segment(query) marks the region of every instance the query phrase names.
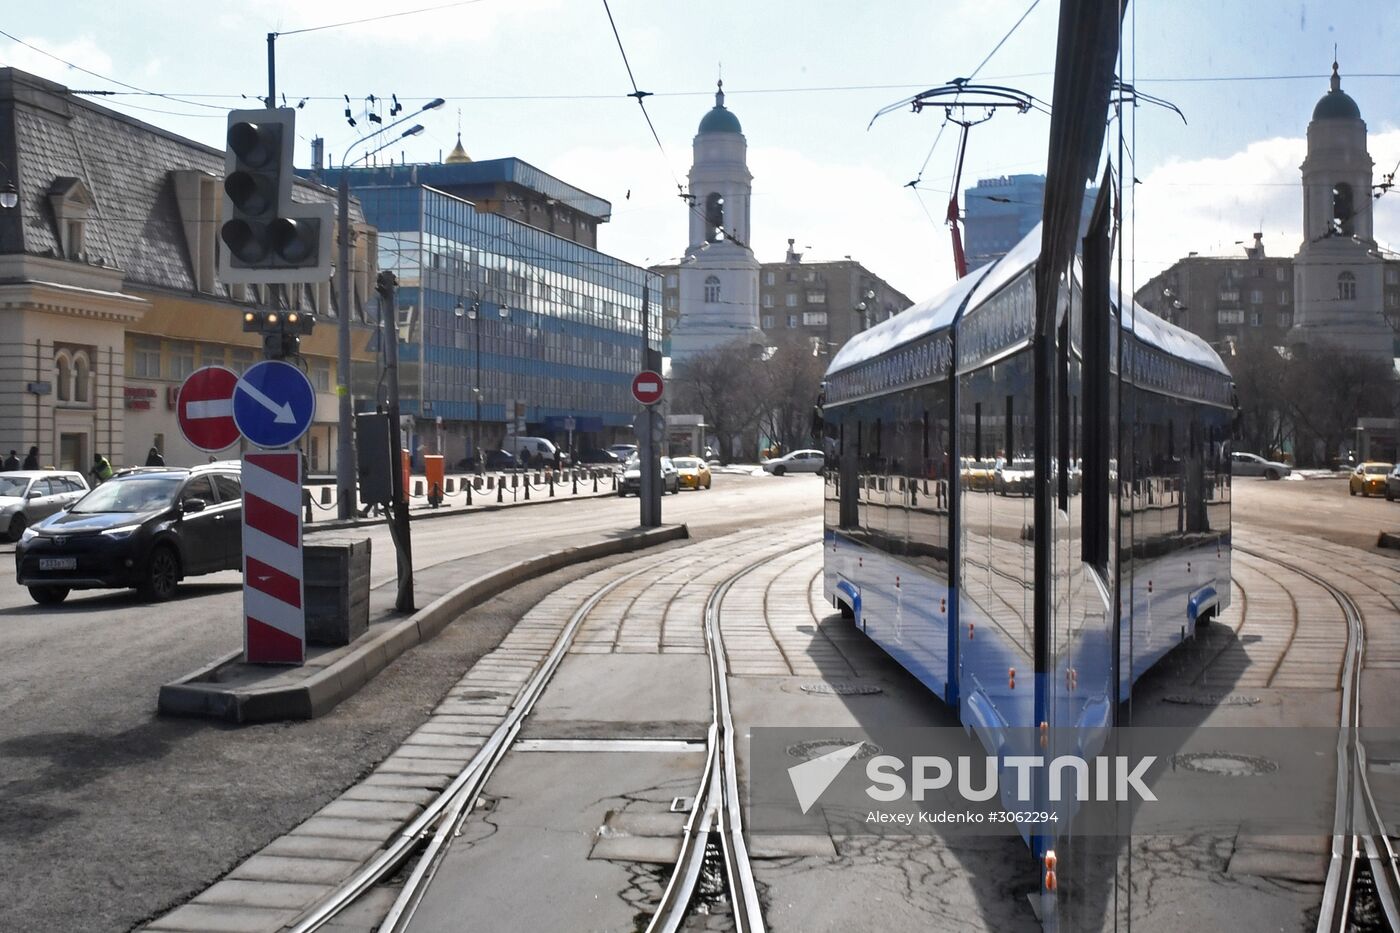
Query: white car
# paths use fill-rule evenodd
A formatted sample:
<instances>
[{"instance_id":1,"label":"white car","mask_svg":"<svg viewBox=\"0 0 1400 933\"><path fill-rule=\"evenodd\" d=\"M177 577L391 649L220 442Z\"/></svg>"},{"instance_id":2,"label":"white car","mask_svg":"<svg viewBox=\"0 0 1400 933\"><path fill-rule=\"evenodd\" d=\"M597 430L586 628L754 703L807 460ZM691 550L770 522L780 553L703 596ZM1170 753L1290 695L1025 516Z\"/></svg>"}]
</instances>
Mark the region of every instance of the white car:
<instances>
[{"instance_id":1,"label":"white car","mask_svg":"<svg viewBox=\"0 0 1400 933\"><path fill-rule=\"evenodd\" d=\"M777 476L781 476L789 472L809 472L814 473L819 472L824 468L825 458L823 452L815 449L806 449L791 452L783 456L764 461L761 465L763 470Z\"/></svg>"},{"instance_id":2,"label":"white car","mask_svg":"<svg viewBox=\"0 0 1400 933\"><path fill-rule=\"evenodd\" d=\"M1231 475L1238 476L1262 476L1267 479L1274 480L1280 479L1291 474L1291 467L1281 462L1269 461L1257 455L1249 453L1237 452L1231 454Z\"/></svg>"},{"instance_id":3,"label":"white car","mask_svg":"<svg viewBox=\"0 0 1400 933\"><path fill-rule=\"evenodd\" d=\"M10 540L17 541L29 525L66 508L90 491L84 476L76 472L42 471L16 471L0 473L0 535L7 535Z\"/></svg>"}]
</instances>

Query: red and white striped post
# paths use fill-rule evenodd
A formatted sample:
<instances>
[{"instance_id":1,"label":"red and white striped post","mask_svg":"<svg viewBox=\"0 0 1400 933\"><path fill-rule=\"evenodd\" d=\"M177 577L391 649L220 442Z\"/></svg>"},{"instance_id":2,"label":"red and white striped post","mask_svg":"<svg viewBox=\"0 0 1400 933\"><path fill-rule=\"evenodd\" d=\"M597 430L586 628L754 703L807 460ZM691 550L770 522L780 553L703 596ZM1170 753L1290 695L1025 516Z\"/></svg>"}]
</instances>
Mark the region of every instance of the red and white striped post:
<instances>
[{"instance_id":1,"label":"red and white striped post","mask_svg":"<svg viewBox=\"0 0 1400 933\"><path fill-rule=\"evenodd\" d=\"M304 664L306 643L303 583L301 452L246 452L242 462L245 649L246 663Z\"/></svg>"}]
</instances>

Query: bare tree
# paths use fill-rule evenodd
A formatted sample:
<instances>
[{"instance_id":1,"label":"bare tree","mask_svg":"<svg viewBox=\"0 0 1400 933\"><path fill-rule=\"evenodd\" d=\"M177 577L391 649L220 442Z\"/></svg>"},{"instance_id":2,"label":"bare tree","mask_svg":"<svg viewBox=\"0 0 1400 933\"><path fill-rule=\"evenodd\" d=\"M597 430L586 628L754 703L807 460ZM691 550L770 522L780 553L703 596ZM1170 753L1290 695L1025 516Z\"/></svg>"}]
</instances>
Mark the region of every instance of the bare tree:
<instances>
[{"instance_id":1,"label":"bare tree","mask_svg":"<svg viewBox=\"0 0 1400 933\"><path fill-rule=\"evenodd\" d=\"M1267 457L1278 457L1282 452L1290 433L1285 398L1289 361L1282 349L1262 340L1247 340L1241 342L1233 355L1225 358L1235 382L1240 418L1236 449L1256 452Z\"/></svg>"},{"instance_id":2,"label":"bare tree","mask_svg":"<svg viewBox=\"0 0 1400 933\"><path fill-rule=\"evenodd\" d=\"M767 435L778 443L784 452L812 445L811 426L812 412L829 357L814 354L812 339L789 330L772 337L762 368L763 408L759 425Z\"/></svg>"},{"instance_id":3,"label":"bare tree","mask_svg":"<svg viewBox=\"0 0 1400 933\"><path fill-rule=\"evenodd\" d=\"M1281 396L1287 413L1294 426L1300 462L1325 462L1336 454L1350 435L1360 417L1388 414L1393 409L1397 388L1392 366L1371 356L1350 353L1322 343L1298 351L1288 363Z\"/></svg>"},{"instance_id":4,"label":"bare tree","mask_svg":"<svg viewBox=\"0 0 1400 933\"><path fill-rule=\"evenodd\" d=\"M675 397L672 410L700 413L718 439L721 461L728 462L736 458L735 439L755 433L765 404L763 388L762 361L756 358L755 349L741 342L735 342L691 357L675 366L672 375Z\"/></svg>"}]
</instances>

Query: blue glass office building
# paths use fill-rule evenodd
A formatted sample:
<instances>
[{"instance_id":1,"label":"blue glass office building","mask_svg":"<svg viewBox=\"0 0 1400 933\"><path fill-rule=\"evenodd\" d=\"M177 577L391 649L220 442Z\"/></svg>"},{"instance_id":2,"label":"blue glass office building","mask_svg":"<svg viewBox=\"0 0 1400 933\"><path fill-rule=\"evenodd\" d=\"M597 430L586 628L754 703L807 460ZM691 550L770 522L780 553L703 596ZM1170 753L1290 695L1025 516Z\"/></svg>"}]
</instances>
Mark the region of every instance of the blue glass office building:
<instances>
[{"instance_id":1,"label":"blue glass office building","mask_svg":"<svg viewBox=\"0 0 1400 933\"><path fill-rule=\"evenodd\" d=\"M572 423L575 448L630 440L636 404L629 393L632 376L641 369L644 287L659 298L661 277L588 247L504 216L479 210L471 202L403 176L402 184L356 184L357 176L371 182L386 177L373 169L351 172L351 190L378 231L379 269L395 271L399 281L401 411L415 418L414 448L443 451L450 465L471 452L478 437L482 449L496 448L507 433L547 436L563 447ZM660 306L653 308L652 335L659 334Z\"/></svg>"}]
</instances>

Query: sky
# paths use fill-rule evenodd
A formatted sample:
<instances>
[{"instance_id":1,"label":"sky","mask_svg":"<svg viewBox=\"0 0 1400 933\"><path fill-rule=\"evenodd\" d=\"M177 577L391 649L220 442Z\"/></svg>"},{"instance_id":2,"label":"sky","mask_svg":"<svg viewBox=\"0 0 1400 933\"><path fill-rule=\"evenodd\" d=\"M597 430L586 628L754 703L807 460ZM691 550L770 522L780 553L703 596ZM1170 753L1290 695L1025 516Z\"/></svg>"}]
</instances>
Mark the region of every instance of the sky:
<instances>
[{"instance_id":1,"label":"sky","mask_svg":"<svg viewBox=\"0 0 1400 933\"><path fill-rule=\"evenodd\" d=\"M0 64L38 73L77 90L123 91L89 99L222 149L227 108L254 106L266 91L266 34L277 31L277 89L292 105L307 99L298 117L298 165L310 163L310 137L323 136L332 161L368 127L369 98L397 97L410 110L441 96L448 105L423 116L424 133L383 150L379 160L437 161L460 136L473 159L516 156L613 203L612 220L598 231L600 249L640 265L670 260L686 248L687 210L677 195L690 166L692 138L722 73L728 106L742 120L753 178L752 245L761 261L781 260L790 236L810 258L853 257L917 301L955 279L945 213L958 141L941 108L895 110L871 122L878 110L958 77L1018 88L1053 106L1052 75L1058 8L1057 0L804 0L800 3L765 0L608 0L618 34L660 141L655 140L638 105L602 0L480 0L419 13L446 0L244 0L238 3L56 0L43 4L8 4L0 23ZM1400 4L1393 0L1144 0L1128 5L1123 74L1139 91L1172 101L1187 118L1145 103L1126 111L1122 134L1129 184L1123 238L1126 285L1135 286L1186 254L1231 255L1260 230L1270 255L1292 255L1301 240L1300 164L1311 109L1326 89L1335 46L1344 85L1367 121L1376 183L1400 163ZM1001 111L969 132L963 188L979 178L1044 170L1049 116ZM1400 189L1375 201L1377 240L1400 251ZM1108 126L1116 166L1120 123ZM340 27L333 24L396 13L408 14Z\"/></svg>"}]
</instances>

